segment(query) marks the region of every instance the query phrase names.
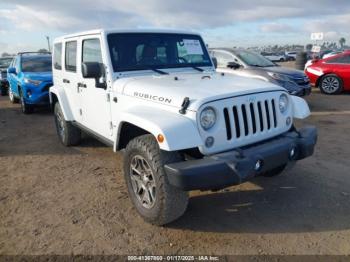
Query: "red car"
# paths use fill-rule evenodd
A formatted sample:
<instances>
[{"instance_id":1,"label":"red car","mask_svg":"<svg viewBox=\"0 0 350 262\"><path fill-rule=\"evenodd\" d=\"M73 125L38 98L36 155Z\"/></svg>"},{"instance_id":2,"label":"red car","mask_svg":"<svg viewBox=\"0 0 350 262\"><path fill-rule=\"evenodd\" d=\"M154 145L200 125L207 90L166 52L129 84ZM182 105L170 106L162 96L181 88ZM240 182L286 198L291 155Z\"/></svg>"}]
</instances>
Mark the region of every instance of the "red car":
<instances>
[{"instance_id":1,"label":"red car","mask_svg":"<svg viewBox=\"0 0 350 262\"><path fill-rule=\"evenodd\" d=\"M345 90L350 90L350 50L337 55L324 59L314 60L311 65L306 68L305 72L309 78L312 85L320 88L321 92L328 94L337 94Z\"/></svg>"}]
</instances>

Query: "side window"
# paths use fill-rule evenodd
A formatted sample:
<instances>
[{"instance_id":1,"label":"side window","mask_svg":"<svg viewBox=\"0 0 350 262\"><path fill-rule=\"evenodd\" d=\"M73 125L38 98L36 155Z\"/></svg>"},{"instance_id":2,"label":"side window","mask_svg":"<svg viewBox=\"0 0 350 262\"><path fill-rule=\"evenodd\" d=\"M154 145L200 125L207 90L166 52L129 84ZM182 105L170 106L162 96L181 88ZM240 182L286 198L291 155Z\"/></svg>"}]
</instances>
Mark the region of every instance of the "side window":
<instances>
[{"instance_id":1,"label":"side window","mask_svg":"<svg viewBox=\"0 0 350 262\"><path fill-rule=\"evenodd\" d=\"M350 64L350 55L341 55L343 56L339 56L332 58L331 58L325 62L328 64Z\"/></svg>"},{"instance_id":2,"label":"side window","mask_svg":"<svg viewBox=\"0 0 350 262\"><path fill-rule=\"evenodd\" d=\"M344 58L344 63L346 64L350 64L350 55L345 55Z\"/></svg>"},{"instance_id":3,"label":"side window","mask_svg":"<svg viewBox=\"0 0 350 262\"><path fill-rule=\"evenodd\" d=\"M83 41L82 60L82 62L95 62L102 63L102 55L101 51L100 40L98 39L89 39Z\"/></svg>"},{"instance_id":4,"label":"side window","mask_svg":"<svg viewBox=\"0 0 350 262\"><path fill-rule=\"evenodd\" d=\"M76 72L76 63L77 57L76 59L77 53L77 41L69 41L71 42L66 42L65 57L65 68L67 71Z\"/></svg>"},{"instance_id":5,"label":"side window","mask_svg":"<svg viewBox=\"0 0 350 262\"><path fill-rule=\"evenodd\" d=\"M228 62L232 62L234 60L232 56L229 54L221 52L215 51L215 57L217 58L218 66L219 67L226 67Z\"/></svg>"},{"instance_id":6,"label":"side window","mask_svg":"<svg viewBox=\"0 0 350 262\"><path fill-rule=\"evenodd\" d=\"M62 43L56 43L54 46L54 55L53 59L54 67L55 69L60 70L62 69Z\"/></svg>"}]
</instances>

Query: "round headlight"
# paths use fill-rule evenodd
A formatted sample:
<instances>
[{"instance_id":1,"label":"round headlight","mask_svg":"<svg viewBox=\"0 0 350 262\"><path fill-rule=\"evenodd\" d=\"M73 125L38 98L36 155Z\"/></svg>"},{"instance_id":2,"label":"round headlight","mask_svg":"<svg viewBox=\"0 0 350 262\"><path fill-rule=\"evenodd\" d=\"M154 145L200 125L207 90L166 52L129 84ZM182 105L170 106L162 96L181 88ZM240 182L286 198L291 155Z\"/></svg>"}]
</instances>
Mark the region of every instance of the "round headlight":
<instances>
[{"instance_id":1,"label":"round headlight","mask_svg":"<svg viewBox=\"0 0 350 262\"><path fill-rule=\"evenodd\" d=\"M216 122L216 115L215 110L211 107L207 107L203 109L200 115L200 123L201 125L204 130L208 130L214 126Z\"/></svg>"},{"instance_id":2,"label":"round headlight","mask_svg":"<svg viewBox=\"0 0 350 262\"><path fill-rule=\"evenodd\" d=\"M279 108L281 113L285 113L287 111L288 107L288 96L286 94L282 94L279 99Z\"/></svg>"}]
</instances>

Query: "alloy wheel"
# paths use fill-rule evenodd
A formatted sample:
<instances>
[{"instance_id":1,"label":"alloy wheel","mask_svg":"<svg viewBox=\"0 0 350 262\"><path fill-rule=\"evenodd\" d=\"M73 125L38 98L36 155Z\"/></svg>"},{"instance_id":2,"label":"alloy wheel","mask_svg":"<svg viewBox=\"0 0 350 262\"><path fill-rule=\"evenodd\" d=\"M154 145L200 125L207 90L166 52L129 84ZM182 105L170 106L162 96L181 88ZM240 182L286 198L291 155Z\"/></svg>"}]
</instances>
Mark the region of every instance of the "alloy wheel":
<instances>
[{"instance_id":1,"label":"alloy wheel","mask_svg":"<svg viewBox=\"0 0 350 262\"><path fill-rule=\"evenodd\" d=\"M154 205L156 201L156 183L154 177L153 172L149 164L144 157L139 155L135 155L132 159L130 165L130 175L132 187L136 197L142 206L150 210Z\"/></svg>"},{"instance_id":2,"label":"alloy wheel","mask_svg":"<svg viewBox=\"0 0 350 262\"><path fill-rule=\"evenodd\" d=\"M326 76L322 81L322 82L321 86L324 91L325 92L329 94L335 93L339 88L340 84L339 79L333 76Z\"/></svg>"}]
</instances>

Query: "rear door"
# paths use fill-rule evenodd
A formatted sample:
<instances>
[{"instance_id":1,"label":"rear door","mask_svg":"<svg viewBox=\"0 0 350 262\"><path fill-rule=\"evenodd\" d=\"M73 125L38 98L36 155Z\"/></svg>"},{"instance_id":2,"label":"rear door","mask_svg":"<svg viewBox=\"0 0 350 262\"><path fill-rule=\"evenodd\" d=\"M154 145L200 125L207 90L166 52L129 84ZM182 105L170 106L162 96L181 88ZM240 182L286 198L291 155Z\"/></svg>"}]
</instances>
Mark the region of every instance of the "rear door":
<instances>
[{"instance_id":1,"label":"rear door","mask_svg":"<svg viewBox=\"0 0 350 262\"><path fill-rule=\"evenodd\" d=\"M79 66L80 70L79 75L79 82L83 116L83 124L98 135L112 141L112 124L111 119L110 96L110 88L105 89L96 87L96 79L91 79L83 78L81 71L81 64L85 62L95 62L100 63L103 67L107 63L103 59L101 47L101 38L100 34L95 36L90 36L82 37L80 41L81 45L81 57L79 61Z\"/></svg>"},{"instance_id":2,"label":"rear door","mask_svg":"<svg viewBox=\"0 0 350 262\"><path fill-rule=\"evenodd\" d=\"M64 88L67 95L68 99L75 121L82 123L82 119L83 117L80 98L79 92L79 88L77 87L79 80L78 74L80 71L77 66L78 60L80 56L78 52L78 37L73 39L68 39L63 42L64 64L62 67L62 72L61 76L57 80Z\"/></svg>"}]
</instances>

